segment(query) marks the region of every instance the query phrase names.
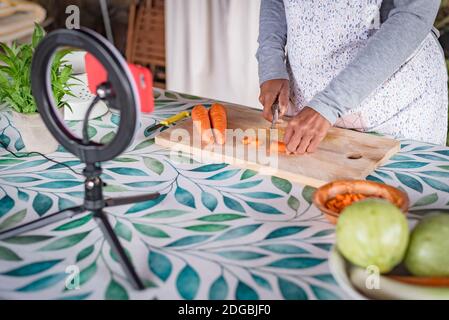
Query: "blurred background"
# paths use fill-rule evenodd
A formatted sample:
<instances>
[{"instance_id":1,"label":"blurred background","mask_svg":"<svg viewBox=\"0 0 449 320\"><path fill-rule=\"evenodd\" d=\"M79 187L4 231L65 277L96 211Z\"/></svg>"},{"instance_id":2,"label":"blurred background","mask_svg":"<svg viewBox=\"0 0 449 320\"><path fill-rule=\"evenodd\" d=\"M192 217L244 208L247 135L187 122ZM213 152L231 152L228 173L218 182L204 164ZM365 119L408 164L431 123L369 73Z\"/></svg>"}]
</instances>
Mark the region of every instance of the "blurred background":
<instances>
[{"instance_id":1,"label":"blurred background","mask_svg":"<svg viewBox=\"0 0 449 320\"><path fill-rule=\"evenodd\" d=\"M150 67L154 75L155 86L168 89L259 108L258 97L259 89L255 54L257 49L258 24L260 0L90 0L32 0L46 11L42 22L47 31L66 26L68 5L76 5L80 11L80 24L93 29L105 35L116 45L129 61ZM0 0L0 41L27 40L33 29L20 28L21 20L30 23L30 17L16 17L17 32L4 27L7 20L12 18L1 14L1 4L11 0ZM435 26L442 32L440 40L445 50L449 69L449 0L442 0L440 12Z\"/></svg>"}]
</instances>

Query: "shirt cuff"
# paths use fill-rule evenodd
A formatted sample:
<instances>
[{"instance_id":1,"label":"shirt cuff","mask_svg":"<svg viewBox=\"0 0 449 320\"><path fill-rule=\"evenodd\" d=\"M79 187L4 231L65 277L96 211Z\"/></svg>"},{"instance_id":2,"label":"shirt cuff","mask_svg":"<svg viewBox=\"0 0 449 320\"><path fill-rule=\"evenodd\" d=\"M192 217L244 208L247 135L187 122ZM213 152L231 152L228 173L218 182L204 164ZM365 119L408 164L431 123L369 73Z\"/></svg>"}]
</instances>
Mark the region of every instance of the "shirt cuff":
<instances>
[{"instance_id":1,"label":"shirt cuff","mask_svg":"<svg viewBox=\"0 0 449 320\"><path fill-rule=\"evenodd\" d=\"M309 107L319 113L331 123L331 125L334 125L339 117L339 115L337 111L336 111L328 105L324 103L316 98L314 98L306 105Z\"/></svg>"},{"instance_id":2,"label":"shirt cuff","mask_svg":"<svg viewBox=\"0 0 449 320\"><path fill-rule=\"evenodd\" d=\"M263 59L266 61L259 61L259 84L261 85L268 80L281 79L289 80L289 76L286 65L284 59L280 59L276 58L277 59Z\"/></svg>"}]
</instances>

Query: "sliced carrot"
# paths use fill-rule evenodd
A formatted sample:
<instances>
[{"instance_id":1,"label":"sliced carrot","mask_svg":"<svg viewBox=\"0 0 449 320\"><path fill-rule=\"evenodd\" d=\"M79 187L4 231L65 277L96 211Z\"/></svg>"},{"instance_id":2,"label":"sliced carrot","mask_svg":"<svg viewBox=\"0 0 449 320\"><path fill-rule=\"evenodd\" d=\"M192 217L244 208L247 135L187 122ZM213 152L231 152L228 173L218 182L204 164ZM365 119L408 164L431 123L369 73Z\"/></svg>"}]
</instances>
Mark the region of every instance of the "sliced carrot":
<instances>
[{"instance_id":1,"label":"sliced carrot","mask_svg":"<svg viewBox=\"0 0 449 320\"><path fill-rule=\"evenodd\" d=\"M252 139L250 137L246 136L242 139L242 144L245 145L249 145L251 143Z\"/></svg>"},{"instance_id":2,"label":"sliced carrot","mask_svg":"<svg viewBox=\"0 0 449 320\"><path fill-rule=\"evenodd\" d=\"M211 128L211 124L208 110L202 105L198 105L193 108L191 115L192 113L192 118L194 126L194 127L200 135L201 136L201 140L206 143L211 143L213 142L213 138Z\"/></svg>"},{"instance_id":3,"label":"sliced carrot","mask_svg":"<svg viewBox=\"0 0 449 320\"><path fill-rule=\"evenodd\" d=\"M287 153L287 149L285 143L278 141L272 141L270 145L270 153Z\"/></svg>"},{"instance_id":4,"label":"sliced carrot","mask_svg":"<svg viewBox=\"0 0 449 320\"><path fill-rule=\"evenodd\" d=\"M226 141L226 134L225 134L227 127L227 117L226 110L224 106L216 103L217 104L213 104L209 112L210 119L214 134L216 143L223 145Z\"/></svg>"},{"instance_id":5,"label":"sliced carrot","mask_svg":"<svg viewBox=\"0 0 449 320\"><path fill-rule=\"evenodd\" d=\"M245 136L242 141L243 146L244 145L248 145L251 144L255 146L259 146L261 143L261 142L257 137L253 137Z\"/></svg>"}]
</instances>

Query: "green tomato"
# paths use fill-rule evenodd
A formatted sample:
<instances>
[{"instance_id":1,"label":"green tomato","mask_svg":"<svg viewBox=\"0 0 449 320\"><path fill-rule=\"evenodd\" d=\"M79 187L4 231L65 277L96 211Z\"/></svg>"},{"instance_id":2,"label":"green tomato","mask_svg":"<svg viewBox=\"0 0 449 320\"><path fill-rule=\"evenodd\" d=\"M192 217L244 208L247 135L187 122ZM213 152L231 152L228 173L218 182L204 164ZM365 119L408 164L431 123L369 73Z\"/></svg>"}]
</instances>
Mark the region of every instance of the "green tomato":
<instances>
[{"instance_id":1,"label":"green tomato","mask_svg":"<svg viewBox=\"0 0 449 320\"><path fill-rule=\"evenodd\" d=\"M412 274L417 276L440 277L445 277L449 276L449 214L437 214L425 218L416 226L411 235L409 248L405 260L405 264L407 268Z\"/></svg>"},{"instance_id":2,"label":"green tomato","mask_svg":"<svg viewBox=\"0 0 449 320\"><path fill-rule=\"evenodd\" d=\"M386 273L390 271L402 261L406 252L409 236L409 232L407 220L402 212L394 205L386 201L378 199L368 199L363 201L357 202L349 206L344 210L339 218L336 231L337 241L337 247L344 257L354 264L361 267L366 268L372 266L376 266L380 273Z\"/></svg>"}]
</instances>

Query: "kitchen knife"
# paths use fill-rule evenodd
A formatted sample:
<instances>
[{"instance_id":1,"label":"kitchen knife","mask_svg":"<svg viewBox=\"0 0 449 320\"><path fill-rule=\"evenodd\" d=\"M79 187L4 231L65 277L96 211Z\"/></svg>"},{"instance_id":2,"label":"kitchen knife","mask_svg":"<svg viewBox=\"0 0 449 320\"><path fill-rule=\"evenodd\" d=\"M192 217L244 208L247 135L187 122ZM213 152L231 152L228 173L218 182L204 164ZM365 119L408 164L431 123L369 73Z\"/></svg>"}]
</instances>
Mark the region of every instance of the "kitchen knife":
<instances>
[{"instance_id":1,"label":"kitchen knife","mask_svg":"<svg viewBox=\"0 0 449 320\"><path fill-rule=\"evenodd\" d=\"M157 124L154 125L149 127L145 130L145 135L147 136L156 130L163 127L167 127L172 124L179 121L184 119L190 117L190 114L187 110L176 115L162 121Z\"/></svg>"}]
</instances>

